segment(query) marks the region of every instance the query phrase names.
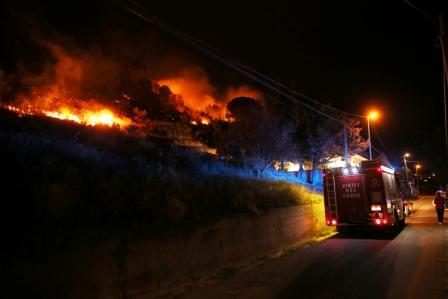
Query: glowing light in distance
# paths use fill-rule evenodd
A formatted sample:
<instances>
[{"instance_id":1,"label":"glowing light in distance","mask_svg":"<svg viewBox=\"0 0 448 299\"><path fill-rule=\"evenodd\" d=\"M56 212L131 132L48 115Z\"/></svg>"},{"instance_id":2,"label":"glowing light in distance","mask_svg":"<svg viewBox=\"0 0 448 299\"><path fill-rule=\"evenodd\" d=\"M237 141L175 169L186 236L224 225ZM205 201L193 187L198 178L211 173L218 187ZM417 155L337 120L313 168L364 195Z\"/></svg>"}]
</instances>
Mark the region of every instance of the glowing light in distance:
<instances>
[{"instance_id":1,"label":"glowing light in distance","mask_svg":"<svg viewBox=\"0 0 448 299\"><path fill-rule=\"evenodd\" d=\"M371 205L371 211L381 211L381 205Z\"/></svg>"},{"instance_id":2,"label":"glowing light in distance","mask_svg":"<svg viewBox=\"0 0 448 299\"><path fill-rule=\"evenodd\" d=\"M369 111L368 118L371 120L375 120L379 117L379 113L376 111L371 111L370 113Z\"/></svg>"}]
</instances>

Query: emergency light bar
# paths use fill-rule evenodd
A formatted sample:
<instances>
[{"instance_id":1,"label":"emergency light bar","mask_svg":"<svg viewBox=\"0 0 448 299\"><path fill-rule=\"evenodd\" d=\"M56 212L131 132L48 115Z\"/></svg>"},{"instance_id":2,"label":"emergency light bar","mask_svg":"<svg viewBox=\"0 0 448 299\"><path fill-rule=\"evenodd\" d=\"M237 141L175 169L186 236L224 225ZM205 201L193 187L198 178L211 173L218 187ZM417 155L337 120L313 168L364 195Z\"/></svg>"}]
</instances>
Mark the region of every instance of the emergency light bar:
<instances>
[{"instance_id":1,"label":"emergency light bar","mask_svg":"<svg viewBox=\"0 0 448 299\"><path fill-rule=\"evenodd\" d=\"M390 174L394 174L394 169L381 165L381 167L380 167L382 171Z\"/></svg>"},{"instance_id":2,"label":"emergency light bar","mask_svg":"<svg viewBox=\"0 0 448 299\"><path fill-rule=\"evenodd\" d=\"M344 167L346 168L342 168L342 171L343 175L355 174L359 174L359 169L356 167L350 167L352 168Z\"/></svg>"}]
</instances>

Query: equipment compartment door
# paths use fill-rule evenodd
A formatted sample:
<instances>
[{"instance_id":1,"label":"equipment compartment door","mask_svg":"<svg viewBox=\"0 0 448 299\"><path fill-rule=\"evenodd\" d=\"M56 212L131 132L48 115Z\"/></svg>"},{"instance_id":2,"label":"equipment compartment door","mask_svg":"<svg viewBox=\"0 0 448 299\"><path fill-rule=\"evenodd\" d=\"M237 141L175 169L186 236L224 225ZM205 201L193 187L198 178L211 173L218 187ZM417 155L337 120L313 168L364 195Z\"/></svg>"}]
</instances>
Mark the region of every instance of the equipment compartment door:
<instances>
[{"instance_id":1,"label":"equipment compartment door","mask_svg":"<svg viewBox=\"0 0 448 299\"><path fill-rule=\"evenodd\" d=\"M336 177L337 201L339 218L345 222L358 223L368 222L368 206L366 201L364 179L364 175L352 175L350 176L342 176Z\"/></svg>"}]
</instances>

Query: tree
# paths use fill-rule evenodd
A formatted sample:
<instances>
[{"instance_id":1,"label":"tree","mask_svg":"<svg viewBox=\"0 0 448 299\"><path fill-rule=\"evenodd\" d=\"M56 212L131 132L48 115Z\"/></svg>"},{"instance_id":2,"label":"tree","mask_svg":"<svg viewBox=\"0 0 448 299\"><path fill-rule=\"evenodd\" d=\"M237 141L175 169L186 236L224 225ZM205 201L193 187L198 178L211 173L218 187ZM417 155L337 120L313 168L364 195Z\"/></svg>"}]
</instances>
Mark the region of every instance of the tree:
<instances>
[{"instance_id":1,"label":"tree","mask_svg":"<svg viewBox=\"0 0 448 299\"><path fill-rule=\"evenodd\" d=\"M358 127L360 121L354 118L346 118L335 116L345 123L345 129L342 123L329 118L325 119L310 113L305 113L306 116L299 125L296 134L296 139L298 143L298 147L303 155L303 159L311 161L314 170L321 163L325 163L329 159L337 155L344 156L345 147L344 146L344 128L347 132L349 152L350 155L358 154L367 148L367 143L360 134L362 129Z\"/></svg>"},{"instance_id":2,"label":"tree","mask_svg":"<svg viewBox=\"0 0 448 299\"><path fill-rule=\"evenodd\" d=\"M239 161L246 166L253 167L260 175L277 160L282 160L292 155L296 152L295 144L292 141L294 127L291 122L273 115L270 115L259 102L253 99L245 97L240 97L232 100L227 107L227 118L231 120L230 122L222 122L216 123L215 130L218 149L218 153L230 156Z\"/></svg>"}]
</instances>

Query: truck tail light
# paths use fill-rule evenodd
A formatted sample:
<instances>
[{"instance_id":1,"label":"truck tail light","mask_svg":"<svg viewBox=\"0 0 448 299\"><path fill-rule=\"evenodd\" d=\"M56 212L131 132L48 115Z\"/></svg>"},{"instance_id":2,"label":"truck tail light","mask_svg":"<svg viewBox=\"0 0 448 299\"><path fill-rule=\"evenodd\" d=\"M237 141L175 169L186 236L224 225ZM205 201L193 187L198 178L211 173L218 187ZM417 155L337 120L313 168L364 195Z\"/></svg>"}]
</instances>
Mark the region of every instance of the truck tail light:
<instances>
[{"instance_id":1,"label":"truck tail light","mask_svg":"<svg viewBox=\"0 0 448 299\"><path fill-rule=\"evenodd\" d=\"M337 220L335 219L327 219L326 221L327 225L337 225Z\"/></svg>"},{"instance_id":2,"label":"truck tail light","mask_svg":"<svg viewBox=\"0 0 448 299\"><path fill-rule=\"evenodd\" d=\"M384 225L388 224L388 219L387 217L383 218L382 216L384 215L375 215L377 216L373 219L372 220L375 225ZM383 214L381 213L380 213L378 214Z\"/></svg>"}]
</instances>

